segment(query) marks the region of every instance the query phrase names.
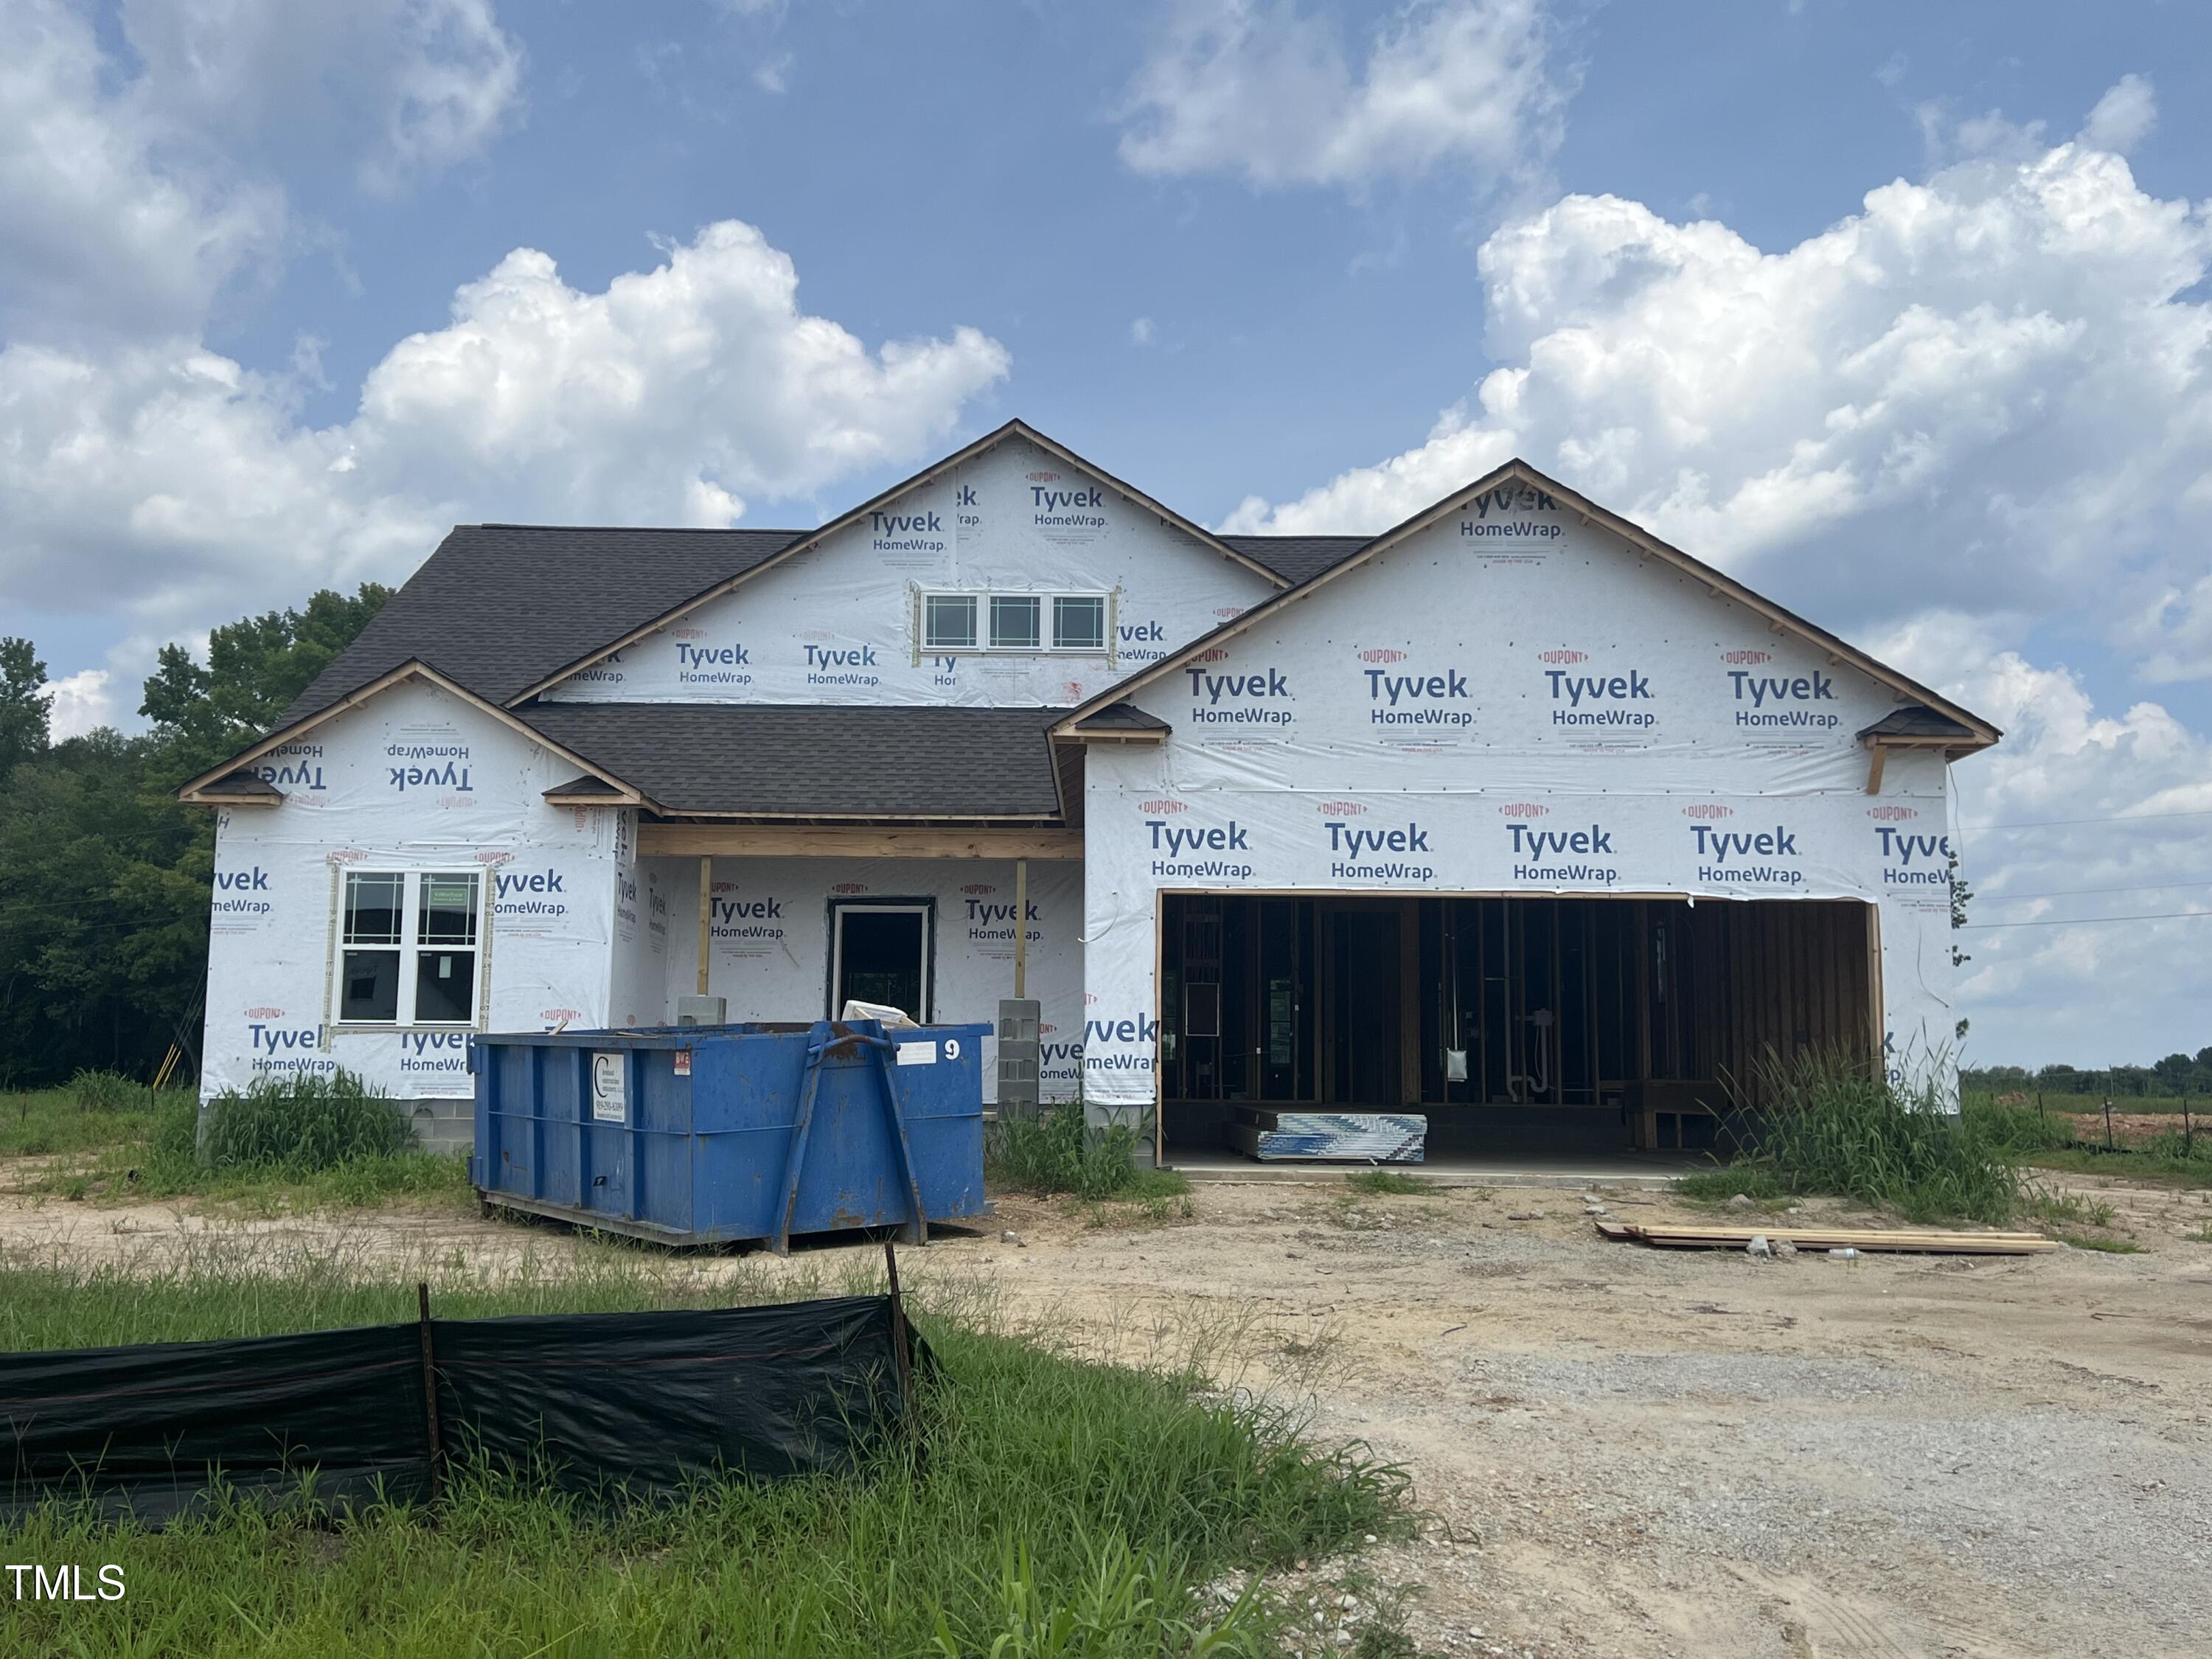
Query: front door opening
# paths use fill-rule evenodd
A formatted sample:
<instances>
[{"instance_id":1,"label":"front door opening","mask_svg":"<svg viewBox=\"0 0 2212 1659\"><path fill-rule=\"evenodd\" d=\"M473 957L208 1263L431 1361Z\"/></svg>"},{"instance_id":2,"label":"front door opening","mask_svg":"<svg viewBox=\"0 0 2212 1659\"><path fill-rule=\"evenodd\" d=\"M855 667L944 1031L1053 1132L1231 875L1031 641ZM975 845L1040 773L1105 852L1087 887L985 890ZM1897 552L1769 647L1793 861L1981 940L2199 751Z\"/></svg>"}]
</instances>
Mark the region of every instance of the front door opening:
<instances>
[{"instance_id":1,"label":"front door opening","mask_svg":"<svg viewBox=\"0 0 2212 1659\"><path fill-rule=\"evenodd\" d=\"M1163 896L1160 1073L1164 1139L1172 1149L1219 1152L1255 1114L1281 1107L1424 1112L1431 1152L1688 1147L1711 1144L1729 1099L1728 1079L1748 1082L1761 1058L1820 1050L1878 1054L1880 1024L1871 908L1856 902L1644 899L1168 894Z\"/></svg>"},{"instance_id":2,"label":"front door opening","mask_svg":"<svg viewBox=\"0 0 2212 1659\"><path fill-rule=\"evenodd\" d=\"M933 907L927 901L835 902L831 913L832 949L829 1016L836 1018L848 1000L860 1000L898 1007L920 1024L930 1022Z\"/></svg>"}]
</instances>

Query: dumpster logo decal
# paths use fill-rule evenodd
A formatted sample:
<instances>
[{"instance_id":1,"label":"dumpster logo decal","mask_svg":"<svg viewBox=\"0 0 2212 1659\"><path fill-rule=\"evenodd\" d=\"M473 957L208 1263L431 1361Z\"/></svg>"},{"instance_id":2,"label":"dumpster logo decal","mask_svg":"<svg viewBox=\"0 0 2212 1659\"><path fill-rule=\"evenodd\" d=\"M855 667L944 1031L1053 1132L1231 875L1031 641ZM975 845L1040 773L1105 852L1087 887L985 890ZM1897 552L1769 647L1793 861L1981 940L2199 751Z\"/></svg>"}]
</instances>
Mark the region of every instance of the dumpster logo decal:
<instances>
[{"instance_id":1,"label":"dumpster logo decal","mask_svg":"<svg viewBox=\"0 0 2212 1659\"><path fill-rule=\"evenodd\" d=\"M592 1116L595 1121L622 1123L626 1121L626 1056L621 1052L595 1052L592 1055Z\"/></svg>"}]
</instances>

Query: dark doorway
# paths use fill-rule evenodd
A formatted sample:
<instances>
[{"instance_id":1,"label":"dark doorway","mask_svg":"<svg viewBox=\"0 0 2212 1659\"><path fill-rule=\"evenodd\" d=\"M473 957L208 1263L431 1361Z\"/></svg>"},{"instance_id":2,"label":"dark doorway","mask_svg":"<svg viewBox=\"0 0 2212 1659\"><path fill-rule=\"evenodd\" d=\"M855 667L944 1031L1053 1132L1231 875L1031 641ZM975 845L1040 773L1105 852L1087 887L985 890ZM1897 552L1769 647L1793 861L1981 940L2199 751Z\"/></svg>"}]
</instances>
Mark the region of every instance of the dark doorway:
<instances>
[{"instance_id":1,"label":"dark doorway","mask_svg":"<svg viewBox=\"0 0 2212 1659\"><path fill-rule=\"evenodd\" d=\"M918 1023L928 1024L931 975L932 907L927 901L890 901L833 904L830 1017L836 1018L849 1000L896 1006Z\"/></svg>"},{"instance_id":2,"label":"dark doorway","mask_svg":"<svg viewBox=\"0 0 2212 1659\"><path fill-rule=\"evenodd\" d=\"M1367 905L1356 908L1323 908L1321 917L1329 1018L1322 1027L1328 1088L1324 1103L1374 1109L1398 1110L1407 1097L1401 1091L1401 918L1397 908Z\"/></svg>"},{"instance_id":3,"label":"dark doorway","mask_svg":"<svg viewBox=\"0 0 2212 1659\"><path fill-rule=\"evenodd\" d=\"M1424 1112L1430 1149L1692 1148L1711 1143L1725 1113L1765 1057L1826 1052L1872 1058L1881 1051L1878 945L1871 907L1847 901L1687 901L1667 898L1166 894L1162 899L1160 1076L1164 1137L1170 1148L1216 1149L1255 1115L1287 1107Z\"/></svg>"}]
</instances>

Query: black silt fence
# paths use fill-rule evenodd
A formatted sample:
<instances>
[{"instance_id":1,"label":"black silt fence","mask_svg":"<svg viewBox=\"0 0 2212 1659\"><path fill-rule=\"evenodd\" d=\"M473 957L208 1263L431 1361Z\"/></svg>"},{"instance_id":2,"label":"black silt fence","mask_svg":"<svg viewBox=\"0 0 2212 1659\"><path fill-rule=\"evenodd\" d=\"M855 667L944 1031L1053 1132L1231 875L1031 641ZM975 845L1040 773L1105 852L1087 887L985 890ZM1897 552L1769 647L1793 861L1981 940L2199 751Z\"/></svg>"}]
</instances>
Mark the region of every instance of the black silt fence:
<instances>
[{"instance_id":1,"label":"black silt fence","mask_svg":"<svg viewBox=\"0 0 2212 1659\"><path fill-rule=\"evenodd\" d=\"M200 1505L217 1481L242 1498L289 1502L311 1474L313 1496L335 1507L433 1498L446 1471L488 1465L544 1476L562 1490L653 1497L718 1474L774 1480L853 1468L870 1440L911 1424L910 1369L928 1358L892 1297L860 1297L720 1310L442 1320L255 1339L0 1354L0 1519L50 1500L89 1501L107 1515L155 1524Z\"/></svg>"}]
</instances>

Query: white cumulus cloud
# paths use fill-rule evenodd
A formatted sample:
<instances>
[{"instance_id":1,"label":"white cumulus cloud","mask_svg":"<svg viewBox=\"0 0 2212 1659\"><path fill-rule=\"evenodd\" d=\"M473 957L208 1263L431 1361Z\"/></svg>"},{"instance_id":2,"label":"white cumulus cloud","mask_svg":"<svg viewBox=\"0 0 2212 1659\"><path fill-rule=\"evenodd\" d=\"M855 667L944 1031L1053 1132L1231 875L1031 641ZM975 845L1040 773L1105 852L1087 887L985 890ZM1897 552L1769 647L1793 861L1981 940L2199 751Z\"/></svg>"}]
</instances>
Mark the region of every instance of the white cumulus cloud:
<instances>
[{"instance_id":1,"label":"white cumulus cloud","mask_svg":"<svg viewBox=\"0 0 2212 1659\"><path fill-rule=\"evenodd\" d=\"M476 157L519 114L524 62L520 46L499 24L489 0L349 0L339 5L301 5L291 0L125 0L120 17L124 33L143 68L132 95L146 116L170 132L195 134L236 153L320 142L343 147L364 187L386 195Z\"/></svg>"},{"instance_id":2,"label":"white cumulus cloud","mask_svg":"<svg viewBox=\"0 0 2212 1659\"><path fill-rule=\"evenodd\" d=\"M1450 160L1497 181L1524 177L1556 150L1575 74L1559 62L1556 28L1541 0L1414 0L1374 33L1359 64L1347 57L1340 26L1329 15L1302 13L1293 0L1183 0L1127 90L1121 154L1126 164L1143 174L1238 173L1258 185L1358 185L1384 176L1416 174Z\"/></svg>"},{"instance_id":3,"label":"white cumulus cloud","mask_svg":"<svg viewBox=\"0 0 2212 1659\"><path fill-rule=\"evenodd\" d=\"M26 344L0 351L0 600L52 611L112 605L140 632L125 654L328 582L403 577L454 520L507 519L726 525L744 511L746 496L802 497L855 471L921 457L953 428L965 404L1008 373L1006 348L973 329L872 349L836 323L799 308L793 263L750 226L725 221L597 293L571 288L545 252L520 248L457 293L448 325L401 340L368 374L352 419L320 428L301 423L290 378L258 374L185 337L92 354Z\"/></svg>"},{"instance_id":4,"label":"white cumulus cloud","mask_svg":"<svg viewBox=\"0 0 2212 1659\"><path fill-rule=\"evenodd\" d=\"M109 685L112 676L106 669L88 669L49 683L46 691L49 707L49 734L57 742L90 732L98 726L114 724L118 714Z\"/></svg>"},{"instance_id":5,"label":"white cumulus cloud","mask_svg":"<svg viewBox=\"0 0 2212 1659\"><path fill-rule=\"evenodd\" d=\"M286 223L283 193L270 185L240 179L202 155L161 155L163 128L130 91L112 89L117 68L102 52L86 16L56 0L10 0L0 8L0 301L14 328L30 323L154 331L198 325L218 289L247 264L272 252Z\"/></svg>"},{"instance_id":6,"label":"white cumulus cloud","mask_svg":"<svg viewBox=\"0 0 2212 1659\"><path fill-rule=\"evenodd\" d=\"M2005 743L1956 770L1978 922L2212 908L2212 886L2172 890L2162 884L2212 881L2212 818L2164 816L2212 810L2212 744L2155 699L2100 711L2079 672L2032 660L2021 644L2039 619L2094 632L2147 684L2212 677L2212 226L2204 206L2145 192L2120 152L2155 119L2148 83L2131 76L2106 95L2080 136L2057 143L1991 116L1946 136L1946 164L1869 191L1858 211L1791 247L1768 252L1717 222L1678 222L1618 197L1573 195L1500 227L1479 253L1491 368L1417 444L1280 502L1247 500L1222 527L1242 532L1370 532L1389 526L1516 454L1872 648L2007 728ZM1991 929L1961 935L1975 958L1962 989L1984 1058L2125 1058L2212 1003L2212 921L2182 920Z\"/></svg>"},{"instance_id":7,"label":"white cumulus cloud","mask_svg":"<svg viewBox=\"0 0 2212 1659\"><path fill-rule=\"evenodd\" d=\"M282 174L319 156L334 157L368 189L386 195L478 155L520 110L522 54L483 0L356 0L345 5L296 5L286 0L125 0L118 20L128 53L105 51L86 9L56 0L7 0L0 8L0 300L11 338L112 333L145 340L199 329L228 284L273 272L293 226Z\"/></svg>"},{"instance_id":8,"label":"white cumulus cloud","mask_svg":"<svg viewBox=\"0 0 2212 1659\"><path fill-rule=\"evenodd\" d=\"M1767 252L1717 222L1674 222L1632 200L1578 194L1500 228L1480 250L1492 371L1413 447L1283 502L1245 501L1228 528L1304 532L1380 528L1517 453L1697 553L1758 580L1784 567L1791 595L1847 625L1878 625L1931 606L2045 612L2087 605L2109 631L2162 651L2175 678L2208 656L2202 582L2212 504L2203 460L2212 443L2212 309L2198 287L2212 265L2212 223L2201 206L2145 193L2123 158L2082 138L2014 155L1976 157L1870 191L1860 211L1789 249Z\"/></svg>"}]
</instances>

